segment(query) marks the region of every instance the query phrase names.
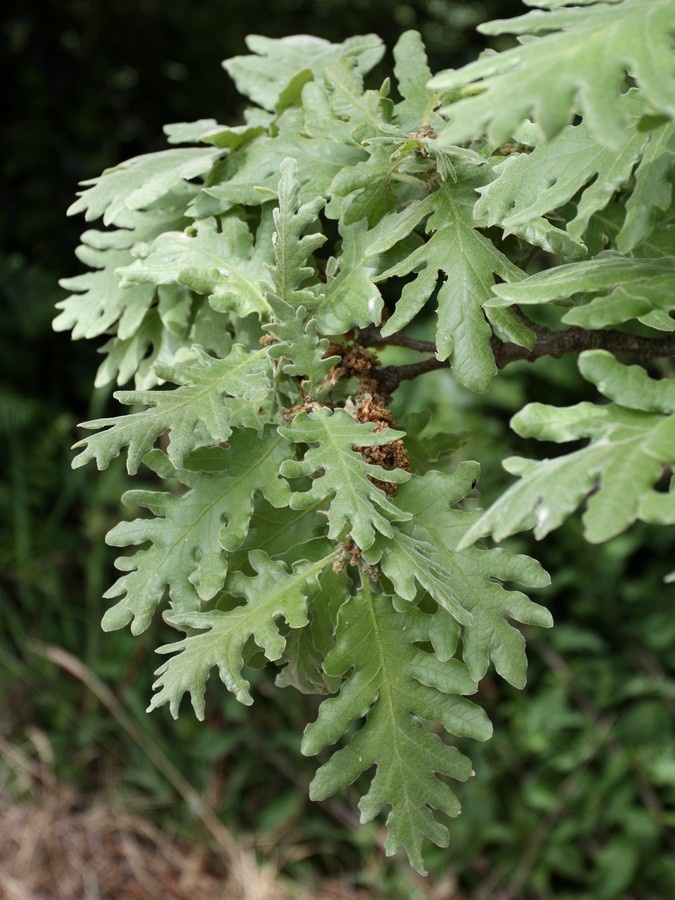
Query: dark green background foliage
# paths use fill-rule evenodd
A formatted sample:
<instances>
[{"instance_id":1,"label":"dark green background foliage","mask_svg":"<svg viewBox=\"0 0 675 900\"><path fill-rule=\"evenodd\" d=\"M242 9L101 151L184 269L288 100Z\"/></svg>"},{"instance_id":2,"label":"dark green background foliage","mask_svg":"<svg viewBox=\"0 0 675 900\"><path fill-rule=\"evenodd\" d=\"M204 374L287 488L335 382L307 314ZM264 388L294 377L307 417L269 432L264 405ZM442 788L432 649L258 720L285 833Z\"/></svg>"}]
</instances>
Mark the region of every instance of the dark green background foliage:
<instances>
[{"instance_id":1,"label":"dark green background foliage","mask_svg":"<svg viewBox=\"0 0 675 900\"><path fill-rule=\"evenodd\" d=\"M102 592L112 581L112 554L102 537L119 518L117 503L128 478L119 464L102 473L69 469L75 422L107 414L109 390L90 392L97 361L93 349L50 331L58 278L81 271L73 253L82 223L63 217L78 182L129 156L162 148L164 123L214 116L221 122L237 122L239 100L219 61L244 51L244 35L310 33L334 40L374 30L390 48L402 30L416 27L426 40L432 71L470 61L487 42L472 30L479 21L521 11L517 2L450 3L422 0L393 4L352 0L263 0L254 4L84 0L36 0L31 5L11 1L3 5L2 83L13 87L4 100L0 189L0 467L0 595L4 616L0 694L5 734L23 746L30 724L43 729L53 748L56 774L94 791L106 776L160 806L160 820L190 831L190 816L142 746L168 754L199 791L211 791L218 813L237 831L254 833L264 854L273 846L286 873L307 883L326 872L367 887L371 896L410 897L424 889L398 862L381 860L376 824L356 830L353 813L342 799L310 807L305 788L314 766L300 755L296 736L315 715L314 703L288 691L282 704L269 702L269 686L252 678L256 702L250 712L217 687L210 692L206 723L198 726L188 714L174 724L163 711L145 716L161 622L136 641L125 632L101 636ZM662 584L670 548L667 533L633 530L605 545L587 546L575 518L533 550L524 537L511 542L515 551L534 553L555 576L553 586L535 598L550 608L557 624L552 632L530 635L529 685L523 694L487 677L479 699L496 725L493 741L471 749L478 777L460 793L465 813L453 824L451 849L430 852L431 886L451 870L466 896L648 898L675 896L675 766L674 758L675 636L671 589ZM506 429L509 418L527 399L566 405L590 391L570 361L541 360L533 366L513 364L482 398L461 389L442 371L408 385L399 401L409 409L431 409L439 430L474 431L473 454L499 479L498 460L513 452L527 454L529 446ZM88 690L37 653L34 640L65 647L106 681L140 726L147 742L133 741ZM483 506L503 487L483 478Z\"/></svg>"}]
</instances>

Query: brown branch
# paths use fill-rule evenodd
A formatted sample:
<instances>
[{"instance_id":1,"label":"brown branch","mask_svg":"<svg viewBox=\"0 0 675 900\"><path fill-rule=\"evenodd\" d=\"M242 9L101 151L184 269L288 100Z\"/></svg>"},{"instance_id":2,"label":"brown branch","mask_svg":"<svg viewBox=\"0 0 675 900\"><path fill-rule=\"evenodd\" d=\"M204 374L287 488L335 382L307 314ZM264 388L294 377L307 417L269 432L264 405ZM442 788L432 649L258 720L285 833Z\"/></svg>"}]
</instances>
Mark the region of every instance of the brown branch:
<instances>
[{"instance_id":1,"label":"brown branch","mask_svg":"<svg viewBox=\"0 0 675 900\"><path fill-rule=\"evenodd\" d=\"M378 330L373 326L369 326L360 330L358 334L357 341L360 345L366 347L371 346L399 346L425 353L435 353L436 349L435 344L431 341L420 340L406 335L401 331L389 336L382 336Z\"/></svg>"},{"instance_id":2,"label":"brown branch","mask_svg":"<svg viewBox=\"0 0 675 900\"><path fill-rule=\"evenodd\" d=\"M402 381L411 380L425 373L450 366L449 360L442 361L433 356L418 363L397 366L393 365L375 368L371 372L371 377L377 382L379 393L387 397L391 396Z\"/></svg>"},{"instance_id":3,"label":"brown branch","mask_svg":"<svg viewBox=\"0 0 675 900\"><path fill-rule=\"evenodd\" d=\"M634 335L614 330L591 331L575 327L555 332L544 327L528 322L528 326L536 333L536 343L532 350L510 343L504 343L493 337L492 348L498 368L502 368L512 362L518 360L533 361L544 356L559 358L568 353L578 353L591 349L603 349L616 354L624 354L636 356L645 359L655 359L675 356L675 337L655 338Z\"/></svg>"},{"instance_id":4,"label":"brown branch","mask_svg":"<svg viewBox=\"0 0 675 900\"><path fill-rule=\"evenodd\" d=\"M496 337L492 338L491 345L496 364L499 369L518 360L530 362L545 356L557 359L568 353L578 353L591 349L603 349L613 353L631 355L646 360L671 357L675 357L675 336L671 335L664 338L653 338L630 334L614 330L591 331L575 327L555 332L543 326L528 322L528 326L535 332L536 342L532 349L509 343L503 343ZM425 373L450 366L450 361L430 357L417 363L373 368L371 375L378 383L381 393L390 396L402 381L413 379ZM373 326L360 331L358 342L363 346L401 346L421 352L435 352L435 345L431 342L410 338L400 332L386 337L382 336Z\"/></svg>"}]
</instances>

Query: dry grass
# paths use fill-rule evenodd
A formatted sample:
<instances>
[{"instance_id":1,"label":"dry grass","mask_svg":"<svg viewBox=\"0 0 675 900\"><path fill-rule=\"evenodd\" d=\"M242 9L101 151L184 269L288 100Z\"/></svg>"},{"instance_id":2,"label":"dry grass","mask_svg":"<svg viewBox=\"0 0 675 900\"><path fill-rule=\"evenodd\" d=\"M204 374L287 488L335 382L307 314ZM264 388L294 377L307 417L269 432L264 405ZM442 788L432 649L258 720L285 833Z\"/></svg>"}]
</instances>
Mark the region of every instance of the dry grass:
<instances>
[{"instance_id":1,"label":"dry grass","mask_svg":"<svg viewBox=\"0 0 675 900\"><path fill-rule=\"evenodd\" d=\"M157 828L146 816L129 808L116 791L87 798L71 786L55 783L50 764L51 749L44 734L29 728L23 748L0 736L0 769L5 788L0 788L0 900L187 900L339 900L365 900L367 895L347 885L325 880L309 891L304 887L280 878L272 865L259 863L250 849L240 848L232 835L224 848L205 827L202 841L186 841Z\"/></svg>"},{"instance_id":2,"label":"dry grass","mask_svg":"<svg viewBox=\"0 0 675 900\"><path fill-rule=\"evenodd\" d=\"M254 893L241 894L239 884L231 885L228 872L217 870L217 858L199 847L182 845L170 836L159 832L140 816L112 808L99 800L88 806L71 788L61 787L50 791L41 791L37 799L25 804L16 803L6 796L0 798L0 895L7 900L30 900L84 898L131 900L160 897L170 900L186 900L198 897L228 897L259 896L270 900L286 896L268 885Z\"/></svg>"},{"instance_id":3,"label":"dry grass","mask_svg":"<svg viewBox=\"0 0 675 900\"><path fill-rule=\"evenodd\" d=\"M280 883L271 870L261 868L254 870L245 862L241 869L227 869L220 856L197 844L184 842L171 835L161 832L142 816L113 806L99 798L88 804L71 787L44 789L31 802L19 803L6 794L0 796L0 899L5 900L159 900L282 900L303 900L309 896L301 886L292 888ZM334 882L323 882L311 895L326 900L358 900L366 895Z\"/></svg>"},{"instance_id":4,"label":"dry grass","mask_svg":"<svg viewBox=\"0 0 675 900\"><path fill-rule=\"evenodd\" d=\"M146 817L126 807L119 796L86 798L72 787L56 783L50 765L51 749L44 734L31 728L27 736L32 753L0 736L0 757L4 784L12 786L0 791L0 900L181 900L291 900L302 900L303 891L288 893L272 868L259 865L252 852L239 848L235 839L229 835L227 849L206 832L203 843L185 842L153 825Z\"/></svg>"}]
</instances>

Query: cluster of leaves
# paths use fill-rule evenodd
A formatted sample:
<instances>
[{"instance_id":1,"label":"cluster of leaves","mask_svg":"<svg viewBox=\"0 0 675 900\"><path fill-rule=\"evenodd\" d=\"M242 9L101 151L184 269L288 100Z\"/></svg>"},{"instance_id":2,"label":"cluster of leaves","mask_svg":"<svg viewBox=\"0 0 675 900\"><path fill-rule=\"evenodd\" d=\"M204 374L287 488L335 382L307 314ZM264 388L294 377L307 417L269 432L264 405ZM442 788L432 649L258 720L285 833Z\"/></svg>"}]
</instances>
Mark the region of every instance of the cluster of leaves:
<instances>
[{"instance_id":1,"label":"cluster of leaves","mask_svg":"<svg viewBox=\"0 0 675 900\"><path fill-rule=\"evenodd\" d=\"M456 816L460 804L441 775L465 781L473 769L451 738L487 739L492 729L483 710L468 700L490 665L516 688L525 684L524 636L509 621L548 627L551 614L512 586L544 587L549 577L534 559L474 544L491 532L498 539L533 524L542 537L594 491L586 519L590 540L605 540L636 520L673 522L673 494L653 490L673 461L671 386L599 352L582 355L582 372L614 403L559 410L527 406L513 424L521 433L545 440L592 439L589 446L552 462L507 461L522 480L485 514L462 505L478 478L478 464L466 461L453 471L429 466L456 447L456 440L406 440L387 409L392 381L366 344L406 341L401 331L435 303L435 352L463 387L484 393L497 372L496 349L505 341L532 351L538 335L514 304L565 304L565 319L595 330L614 323L659 332L675 330L668 312L668 149L673 147L672 96L652 75L670 28L672 4L654 0L643 25L653 53L634 40L636 0L566 9L550 0L551 10L516 19L511 28L529 36L520 47L432 79L420 38L408 31L394 47L396 100L388 80L377 90L364 87L364 77L384 54L380 40L368 35L333 45L316 38L248 39L252 54L224 63L240 91L254 103L241 126L224 127L209 119L166 127L172 149L132 159L89 182L72 209L109 227L85 232L79 254L94 270L65 282L74 293L62 303L56 327L79 337L108 336L98 382L135 380L135 389L116 392L129 414L89 422L75 466L94 460L103 469L124 449L131 475L143 464L170 489L128 491L123 502L152 515L116 525L107 542L136 551L117 560L122 575L105 596L114 599L103 626L142 632L168 600L163 618L186 636L165 647L150 709L168 703L175 716L186 692L201 718L206 682L212 669L243 704L253 702L243 668L274 662L279 685L328 696L304 734L302 751L312 756L352 735L317 771L310 795L323 799L376 767L359 805L364 822L388 808L387 852L404 849L414 867L423 872L422 839L445 845L448 831L432 810ZM576 80L552 87L543 59L568 65ZM537 275L544 251L560 264Z\"/></svg>"}]
</instances>

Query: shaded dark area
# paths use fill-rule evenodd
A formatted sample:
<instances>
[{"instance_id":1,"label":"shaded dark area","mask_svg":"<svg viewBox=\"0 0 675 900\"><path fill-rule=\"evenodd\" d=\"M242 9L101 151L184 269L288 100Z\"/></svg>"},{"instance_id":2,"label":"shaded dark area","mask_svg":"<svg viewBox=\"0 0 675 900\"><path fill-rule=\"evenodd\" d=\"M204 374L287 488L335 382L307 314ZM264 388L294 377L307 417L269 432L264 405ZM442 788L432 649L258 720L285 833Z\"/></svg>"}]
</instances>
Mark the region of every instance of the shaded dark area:
<instances>
[{"instance_id":1,"label":"shaded dark area","mask_svg":"<svg viewBox=\"0 0 675 900\"><path fill-rule=\"evenodd\" d=\"M69 468L77 422L108 413L110 389L92 391L97 348L51 331L54 303L63 296L57 279L82 271L73 253L85 223L65 216L79 182L126 158L164 147L163 124L207 117L236 122L242 104L219 61L245 51L244 36L310 33L338 41L357 33L378 32L390 49L402 31L417 27L426 39L432 70L461 65L488 45L474 26L487 19L522 12L518 0L373 2L366 0L268 0L256 3L125 0L4 0L1 23L5 52L0 58L0 77L6 86L0 138L0 480L0 601L3 611L0 680L2 735L55 779L75 783L78 793L106 789L144 798L161 827L167 823L190 841L202 833L185 797L156 759L157 747L227 825L250 836L250 848L305 885L320 877L339 878L375 897L439 897L627 897L650 900L675 893L673 726L675 645L671 592L662 582L671 550L667 533L636 529L603 547L585 545L576 519L534 549L523 540L513 545L538 556L556 576L553 588L539 599L551 607L558 627L531 642L530 686L521 694L488 677L481 688L481 699L495 723L495 740L471 751L479 776L461 792L465 815L451 825L453 844L449 850L430 850L428 883L411 875L401 860L384 861L378 824L358 826L354 792L320 805L309 803L305 792L315 764L299 756L299 736L316 711L312 701L288 691L281 697L257 672L251 675L257 694L254 709L244 709L211 680L207 722L199 725L187 710L176 724L164 714L144 715L157 660L150 648L171 638L161 621L139 639L125 632L103 635L99 626L115 553L104 544L104 535L120 518L119 498L129 483L120 460L105 472ZM507 429L508 418L529 398L566 405L585 391L571 359L515 365L485 398L456 397L436 372L407 386L400 403L412 407L432 391L440 428L476 430L467 454L483 461L485 497L501 487L499 459L524 448ZM102 704L89 682L74 678L43 653L42 644L63 646L109 686L139 731L130 733L113 709ZM36 796L35 785L0 747L3 777L20 799Z\"/></svg>"}]
</instances>

